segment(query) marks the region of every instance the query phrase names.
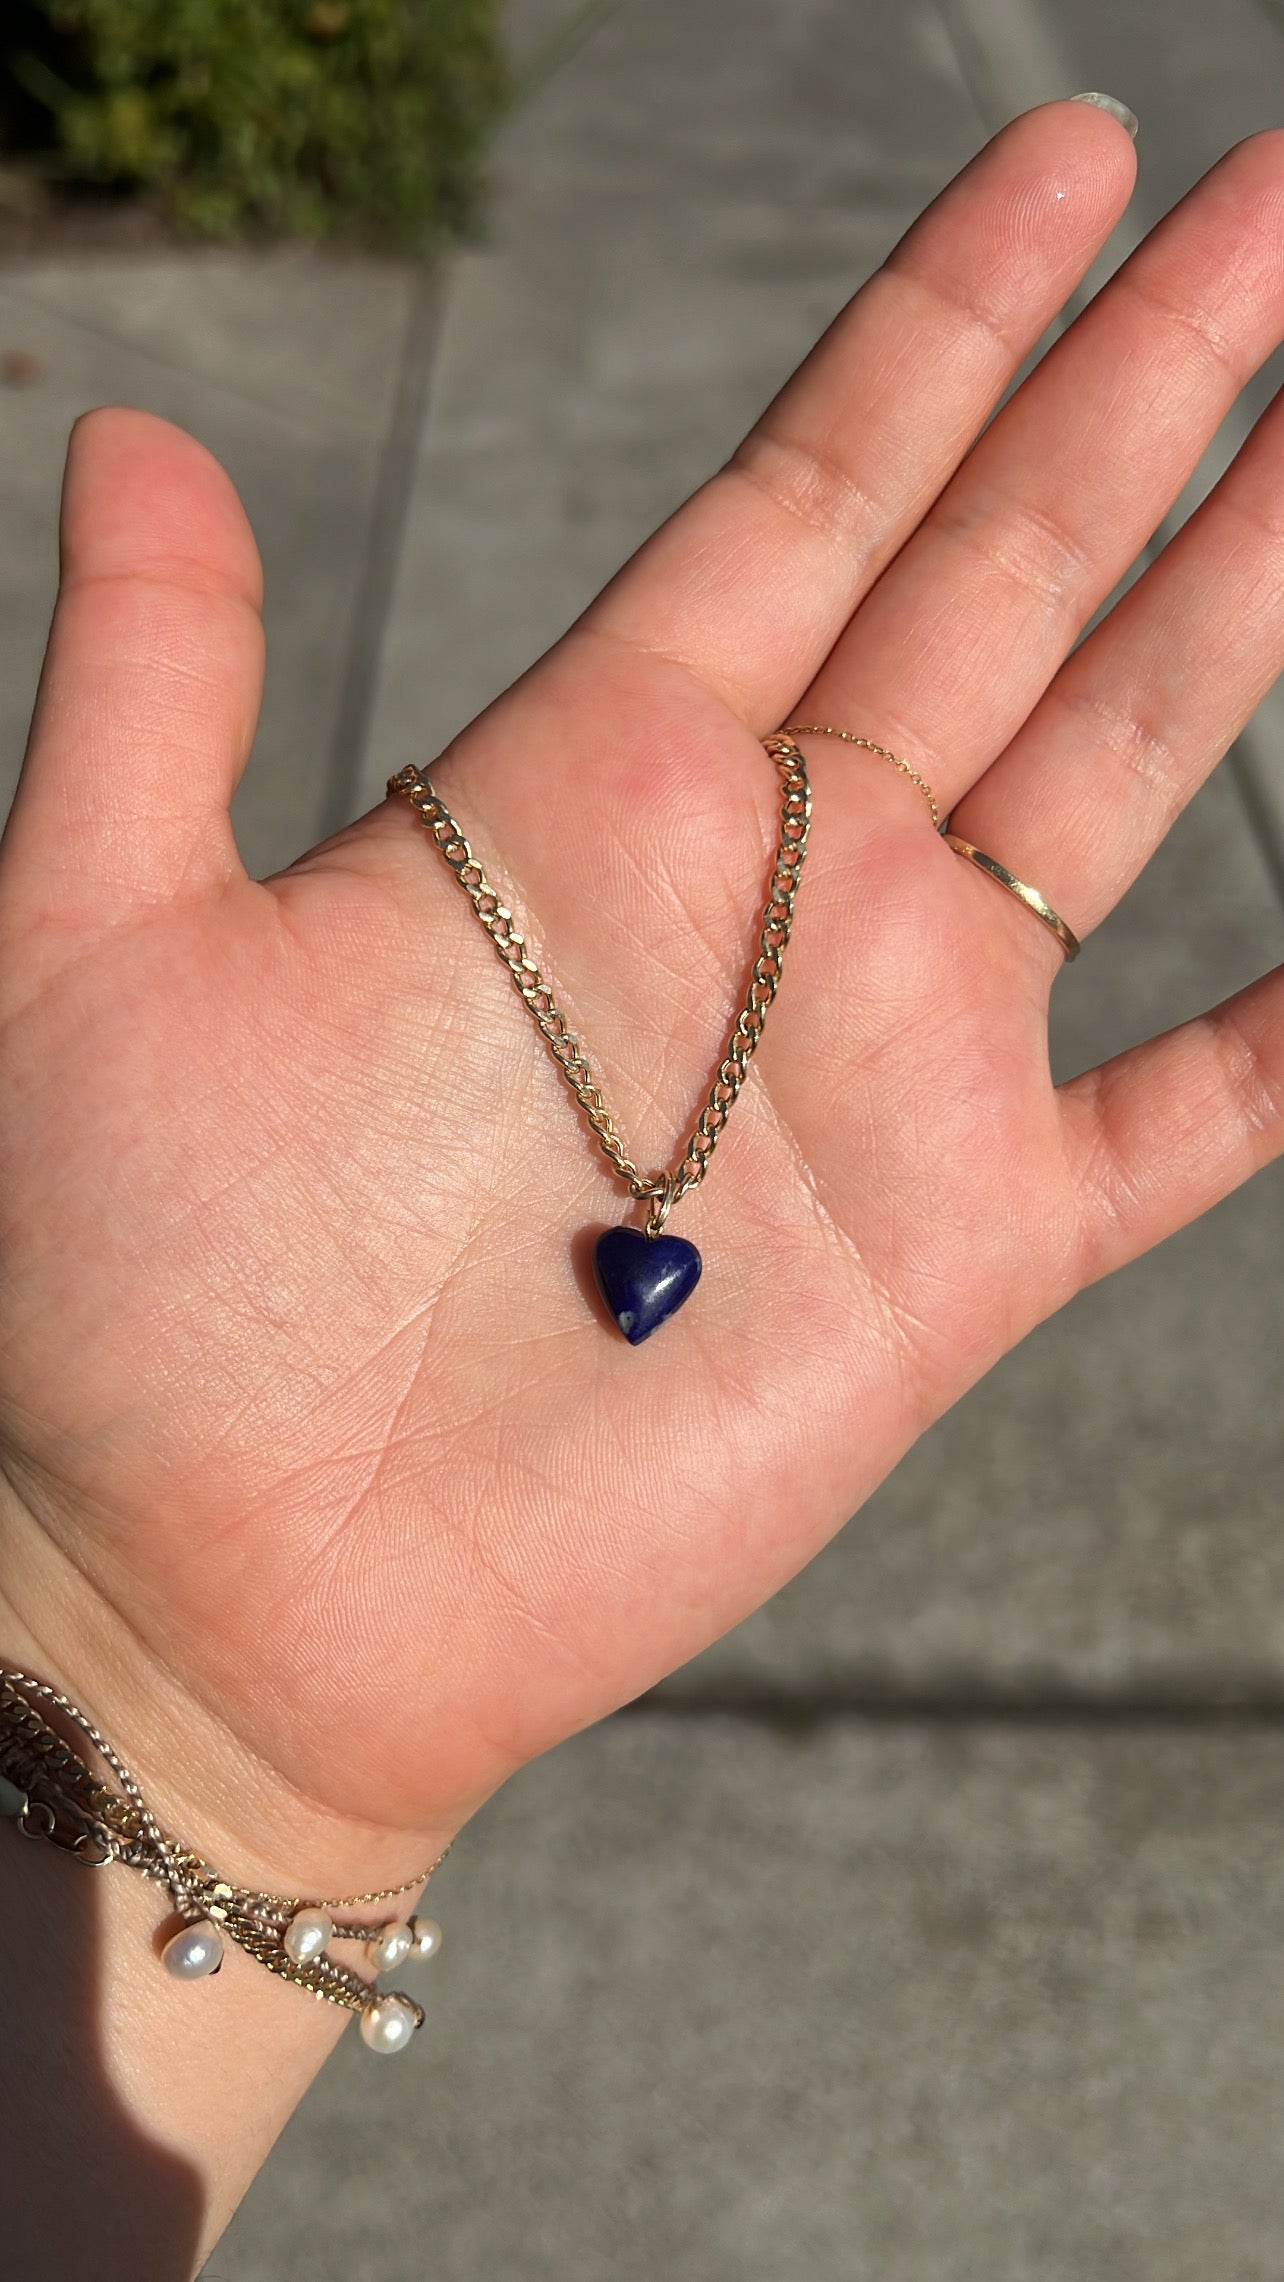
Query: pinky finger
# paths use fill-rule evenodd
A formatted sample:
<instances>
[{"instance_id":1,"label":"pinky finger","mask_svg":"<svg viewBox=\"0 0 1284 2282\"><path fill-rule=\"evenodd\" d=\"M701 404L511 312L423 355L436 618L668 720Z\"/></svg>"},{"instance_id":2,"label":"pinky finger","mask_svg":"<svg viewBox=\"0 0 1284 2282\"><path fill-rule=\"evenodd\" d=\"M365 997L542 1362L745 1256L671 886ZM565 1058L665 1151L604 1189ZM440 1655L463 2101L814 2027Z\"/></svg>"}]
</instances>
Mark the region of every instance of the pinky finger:
<instances>
[{"instance_id":1,"label":"pinky finger","mask_svg":"<svg viewBox=\"0 0 1284 2282\"><path fill-rule=\"evenodd\" d=\"M1091 1282L1126 1264L1204 1212L1284 1151L1284 967L1280 967L1204 1015L1127 1051L1059 1088L1070 1166L1081 1201L1081 1282Z\"/></svg>"}]
</instances>

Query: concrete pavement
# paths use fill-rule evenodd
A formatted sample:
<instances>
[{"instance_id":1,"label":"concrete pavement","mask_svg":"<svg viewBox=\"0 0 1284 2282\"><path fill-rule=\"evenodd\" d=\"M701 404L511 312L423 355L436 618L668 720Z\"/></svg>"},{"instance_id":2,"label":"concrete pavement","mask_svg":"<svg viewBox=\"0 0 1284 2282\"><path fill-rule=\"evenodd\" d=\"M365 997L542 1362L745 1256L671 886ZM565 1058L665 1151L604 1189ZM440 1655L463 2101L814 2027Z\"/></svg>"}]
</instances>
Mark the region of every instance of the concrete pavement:
<instances>
[{"instance_id":1,"label":"concrete pavement","mask_svg":"<svg viewBox=\"0 0 1284 2282\"><path fill-rule=\"evenodd\" d=\"M794 1731L754 1721L630 1714L564 1748L494 1801L440 1876L448 1947L421 1978L433 1995L428 2050L378 2074L358 2041L346 2039L207 2268L207 2282L885 2282L1279 2281L1283 1889L1277 1830L1284 1741L1278 1733L1136 1732L834 1719Z\"/></svg>"}]
</instances>

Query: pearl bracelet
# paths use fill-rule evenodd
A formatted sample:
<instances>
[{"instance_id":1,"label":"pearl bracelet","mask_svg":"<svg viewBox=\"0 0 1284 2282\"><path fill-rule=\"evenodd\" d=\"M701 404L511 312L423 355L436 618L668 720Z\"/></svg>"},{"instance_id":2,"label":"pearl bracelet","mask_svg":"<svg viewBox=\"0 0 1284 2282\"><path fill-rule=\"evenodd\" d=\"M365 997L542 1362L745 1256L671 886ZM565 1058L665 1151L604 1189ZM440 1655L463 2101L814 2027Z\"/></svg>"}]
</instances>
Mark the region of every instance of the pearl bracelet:
<instances>
[{"instance_id":1,"label":"pearl bracelet","mask_svg":"<svg viewBox=\"0 0 1284 2282\"><path fill-rule=\"evenodd\" d=\"M201 1856L168 1837L146 1805L136 1779L83 1713L64 1694L18 1670L0 1667L0 1818L10 1819L24 1838L42 1838L88 1868L120 1862L167 1888L182 1924L163 1945L162 1962L178 1981L200 1980L220 1970L228 1938L267 1969L358 2015L363 2041L378 2054L402 2051L425 2018L422 2006L402 1992L380 1991L362 1974L328 1954L332 1944L359 1944L376 1975L437 1954L442 1931L433 1919L341 1922L334 1914L391 1899L423 1886L440 1861L398 1886L327 1902L272 1896L222 1880ZM37 1705L44 1702L79 1730L120 1787L96 1775Z\"/></svg>"}]
</instances>

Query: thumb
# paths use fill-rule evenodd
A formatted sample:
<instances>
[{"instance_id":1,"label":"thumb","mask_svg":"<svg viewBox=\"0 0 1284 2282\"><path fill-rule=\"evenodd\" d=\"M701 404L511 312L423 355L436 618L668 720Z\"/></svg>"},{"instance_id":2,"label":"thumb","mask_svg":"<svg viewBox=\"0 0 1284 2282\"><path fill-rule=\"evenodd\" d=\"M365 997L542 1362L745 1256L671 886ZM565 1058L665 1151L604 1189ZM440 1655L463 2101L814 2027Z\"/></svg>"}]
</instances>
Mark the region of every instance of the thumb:
<instances>
[{"instance_id":1,"label":"thumb","mask_svg":"<svg viewBox=\"0 0 1284 2282\"><path fill-rule=\"evenodd\" d=\"M0 924L11 942L20 936L27 987L33 961L173 900L212 893L241 872L226 808L253 742L262 686L261 570L253 537L234 487L216 460L187 433L146 412L111 407L85 414L72 430L64 476L60 529L60 587L18 790L0 848Z\"/></svg>"}]
</instances>

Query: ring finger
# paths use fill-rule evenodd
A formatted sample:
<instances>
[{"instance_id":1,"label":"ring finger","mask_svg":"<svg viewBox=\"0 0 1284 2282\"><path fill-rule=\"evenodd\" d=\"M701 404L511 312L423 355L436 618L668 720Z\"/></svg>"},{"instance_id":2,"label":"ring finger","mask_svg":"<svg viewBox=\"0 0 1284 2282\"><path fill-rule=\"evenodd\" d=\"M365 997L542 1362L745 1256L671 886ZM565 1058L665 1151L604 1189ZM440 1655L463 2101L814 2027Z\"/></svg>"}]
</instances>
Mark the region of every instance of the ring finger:
<instances>
[{"instance_id":1,"label":"ring finger","mask_svg":"<svg viewBox=\"0 0 1284 2282\"><path fill-rule=\"evenodd\" d=\"M1284 133L1256 137L1230 154L1159 227L1044 359L992 424L847 628L793 716L857 728L902 751L931 780L945 809L951 809L1020 729L1086 623L1160 522L1246 379L1272 350L1284 328ZM848 799L862 800L864 778L852 771Z\"/></svg>"},{"instance_id":2,"label":"ring finger","mask_svg":"<svg viewBox=\"0 0 1284 2282\"><path fill-rule=\"evenodd\" d=\"M1071 656L1010 746L977 783L951 818L952 828L1035 881L1079 934L1098 924L1130 885L1284 666L1284 394L1276 397L1219 483L1152 566Z\"/></svg>"}]
</instances>

